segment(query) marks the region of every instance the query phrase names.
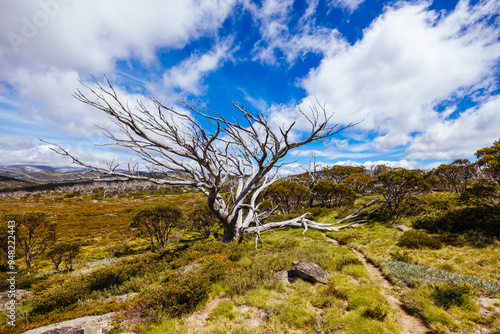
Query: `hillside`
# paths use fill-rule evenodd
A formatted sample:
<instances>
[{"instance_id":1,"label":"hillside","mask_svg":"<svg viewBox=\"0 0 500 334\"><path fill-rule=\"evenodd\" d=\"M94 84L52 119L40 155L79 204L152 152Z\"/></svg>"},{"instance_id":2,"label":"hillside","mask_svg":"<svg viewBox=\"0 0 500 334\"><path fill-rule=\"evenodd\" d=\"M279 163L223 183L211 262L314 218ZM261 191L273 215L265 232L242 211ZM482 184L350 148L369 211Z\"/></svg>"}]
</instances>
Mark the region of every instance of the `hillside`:
<instances>
[{"instance_id":1,"label":"hillside","mask_svg":"<svg viewBox=\"0 0 500 334\"><path fill-rule=\"evenodd\" d=\"M12 189L21 188L57 183L57 184L67 182L81 180L86 169L77 167L64 167L56 168L47 166L33 165L15 165L11 166L0 166L0 190L5 189Z\"/></svg>"},{"instance_id":2,"label":"hillside","mask_svg":"<svg viewBox=\"0 0 500 334\"><path fill-rule=\"evenodd\" d=\"M392 227L397 224L411 226L416 220L412 217L393 219L383 215L376 215L360 227L325 234L311 229L302 237L303 229L283 229L262 234L264 245L256 251L254 236L247 236L239 243L223 244L213 238L203 239L199 233L183 229L176 229L169 240L168 247L162 251L152 251L148 240L140 237L137 230L127 228L134 214L147 205L161 203L177 205L187 214L204 200L200 193L171 190L135 190L112 197L104 197L104 189L87 193L59 192L15 198L5 198L0 204L0 213L40 211L57 224L59 241L79 243L83 246L72 271L54 271L51 261L46 257L39 259L29 275L24 272L22 257L16 259L20 274L16 282L17 288L29 291L31 295L19 303L15 329L4 326L0 333L15 333L85 316L105 315L112 332L163 333L415 333L422 331L472 333L480 330L484 333L499 333L500 295L500 246L497 239L464 234L450 234L438 248L402 246L401 242L408 234ZM275 273L292 270L294 261L311 261L329 272L328 284L312 283L300 279L287 283ZM320 222L334 222L353 209L347 208L316 210L313 219ZM354 208L370 201L374 196L357 198ZM423 200L438 202L443 198L435 195L424 195ZM432 238L435 234L422 232L421 239Z\"/></svg>"}]
</instances>

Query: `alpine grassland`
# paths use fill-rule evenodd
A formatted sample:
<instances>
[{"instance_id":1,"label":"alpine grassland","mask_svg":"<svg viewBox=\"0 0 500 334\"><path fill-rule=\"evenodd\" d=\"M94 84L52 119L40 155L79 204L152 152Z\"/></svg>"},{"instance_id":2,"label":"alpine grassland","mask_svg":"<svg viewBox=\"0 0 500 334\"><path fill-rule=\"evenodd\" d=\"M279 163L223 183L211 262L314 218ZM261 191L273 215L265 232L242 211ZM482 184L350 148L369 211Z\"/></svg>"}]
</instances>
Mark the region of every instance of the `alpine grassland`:
<instances>
[{"instance_id":1,"label":"alpine grassland","mask_svg":"<svg viewBox=\"0 0 500 334\"><path fill-rule=\"evenodd\" d=\"M472 333L481 328L499 332L498 307L483 311L476 302L479 297L500 298L500 247L495 230L476 229L458 230L448 226L446 232L436 229L430 216L442 217L447 211L461 209L457 195L440 193L417 196L408 203L409 212L396 218L385 211L375 212L351 228L330 232L299 228L283 228L261 233L262 245L253 234L242 236L237 242L225 243L219 241L222 231L216 220L200 219L205 198L198 192L166 188L160 191L133 191L107 196L104 189L81 193L63 190L6 197L0 203L0 217L38 211L56 225L56 245L78 245L69 265L64 265L65 247L48 245L47 252L36 259L28 272L20 249L15 258L18 274L15 288L29 292L17 305L15 328L6 326L7 318L2 316L0 333L19 333L35 328L85 316L115 312L112 333L132 332L143 333L403 333L404 329L398 321L398 311L387 298L399 298L407 312L423 320L429 331L440 333ZM154 247L147 229L139 230L132 222L138 213L159 205L163 208L176 208L175 222L165 237L165 247ZM277 212L267 221L278 221L295 217L309 211L314 221L334 224L357 208L383 196L373 194L359 197L347 206L302 208L295 213ZM329 272L328 282L324 284L297 279L284 282L277 273L293 270L292 261L310 261ZM381 269L394 288L390 292L375 280L354 250ZM8 290L5 267L2 273L2 290ZM206 229L202 231L196 229L192 219L200 220ZM55 266L54 254L60 254L61 266ZM394 224L411 228L405 232L395 229Z\"/></svg>"}]
</instances>

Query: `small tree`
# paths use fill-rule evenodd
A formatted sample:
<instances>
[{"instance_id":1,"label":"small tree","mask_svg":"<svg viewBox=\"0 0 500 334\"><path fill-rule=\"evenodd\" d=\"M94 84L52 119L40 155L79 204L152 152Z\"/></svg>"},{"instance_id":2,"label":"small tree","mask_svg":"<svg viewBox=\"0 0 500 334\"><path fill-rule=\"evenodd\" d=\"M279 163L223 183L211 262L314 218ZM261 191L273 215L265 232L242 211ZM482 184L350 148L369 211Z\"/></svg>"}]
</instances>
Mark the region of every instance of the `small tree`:
<instances>
[{"instance_id":1,"label":"small tree","mask_svg":"<svg viewBox=\"0 0 500 334\"><path fill-rule=\"evenodd\" d=\"M81 246L79 243L62 242L55 245L47 252L47 257L49 257L53 263L55 270L59 270L59 266L61 262L64 262L66 270L73 270L73 262L80 252Z\"/></svg>"},{"instance_id":2,"label":"small tree","mask_svg":"<svg viewBox=\"0 0 500 334\"><path fill-rule=\"evenodd\" d=\"M450 192L454 192L459 193L466 190L471 180L475 175L475 169L473 164L471 164L469 160L465 159L458 159L449 164L442 164L435 169L434 169L430 178L435 177L435 182L441 190Z\"/></svg>"},{"instance_id":3,"label":"small tree","mask_svg":"<svg viewBox=\"0 0 500 334\"><path fill-rule=\"evenodd\" d=\"M310 196L309 190L302 184L287 180L282 180L273 184L267 188L264 194L264 197L270 199L273 204L277 206L280 211L285 214L298 212L308 200Z\"/></svg>"},{"instance_id":4,"label":"small tree","mask_svg":"<svg viewBox=\"0 0 500 334\"><path fill-rule=\"evenodd\" d=\"M376 188L384 195L387 205L387 209L391 211L396 217L401 213L404 201L413 195L419 194L423 192L427 189L427 185L423 182L423 178L416 170L397 169L395 170L389 170L377 175L374 181Z\"/></svg>"},{"instance_id":5,"label":"small tree","mask_svg":"<svg viewBox=\"0 0 500 334\"><path fill-rule=\"evenodd\" d=\"M130 225L131 228L136 228L140 231L141 235L150 240L152 249L158 248L164 249L166 245L169 237L174 228L181 227L181 220L183 216L182 210L178 207L166 204L161 204L159 205L146 207L135 214Z\"/></svg>"},{"instance_id":6,"label":"small tree","mask_svg":"<svg viewBox=\"0 0 500 334\"><path fill-rule=\"evenodd\" d=\"M480 149L475 154L478 159L476 163L479 166L482 177L477 180L475 184L462 192L461 196L461 200L468 204L476 205L488 208L490 210L496 214L500 213L500 140L495 141L493 146Z\"/></svg>"},{"instance_id":7,"label":"small tree","mask_svg":"<svg viewBox=\"0 0 500 334\"><path fill-rule=\"evenodd\" d=\"M332 166L323 168L324 175L327 179L333 182L337 183L341 183L345 179L351 175L357 173L364 173L366 169L362 166L347 166L336 165Z\"/></svg>"},{"instance_id":8,"label":"small tree","mask_svg":"<svg viewBox=\"0 0 500 334\"><path fill-rule=\"evenodd\" d=\"M346 205L352 205L356 197L355 192L351 188L344 184L336 184L330 181L320 180L312 189L312 193L314 198L318 200L325 206L329 208L334 207L338 207Z\"/></svg>"},{"instance_id":9,"label":"small tree","mask_svg":"<svg viewBox=\"0 0 500 334\"><path fill-rule=\"evenodd\" d=\"M45 213L35 212L30 212L23 214L6 214L3 219L10 221L15 221L17 231L16 244L18 244L23 251L28 272L32 266L33 262L41 256L56 240L56 224L52 223L45 217Z\"/></svg>"},{"instance_id":10,"label":"small tree","mask_svg":"<svg viewBox=\"0 0 500 334\"><path fill-rule=\"evenodd\" d=\"M365 172L361 173L356 173L352 174L349 176L342 182L354 190L358 195L363 195L361 196L367 195L370 191L370 186L372 178L372 177Z\"/></svg>"},{"instance_id":11,"label":"small tree","mask_svg":"<svg viewBox=\"0 0 500 334\"><path fill-rule=\"evenodd\" d=\"M205 204L198 205L189 213L188 218L189 223L188 228L193 231L200 233L204 238L208 238L215 233L220 226L220 222L214 212Z\"/></svg>"},{"instance_id":12,"label":"small tree","mask_svg":"<svg viewBox=\"0 0 500 334\"><path fill-rule=\"evenodd\" d=\"M494 142L493 146L483 148L478 150L475 154L478 159L476 163L481 169L485 177L492 181L496 183L497 186L500 186L500 139Z\"/></svg>"}]
</instances>

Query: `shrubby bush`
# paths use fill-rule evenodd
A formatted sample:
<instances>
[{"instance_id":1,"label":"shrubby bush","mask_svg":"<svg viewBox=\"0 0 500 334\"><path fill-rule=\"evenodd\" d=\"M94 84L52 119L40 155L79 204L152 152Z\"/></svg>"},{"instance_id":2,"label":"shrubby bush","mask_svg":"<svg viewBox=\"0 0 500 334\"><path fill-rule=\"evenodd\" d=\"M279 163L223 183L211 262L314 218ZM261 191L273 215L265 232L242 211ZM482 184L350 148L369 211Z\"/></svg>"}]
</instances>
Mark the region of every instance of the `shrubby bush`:
<instances>
[{"instance_id":1,"label":"shrubby bush","mask_svg":"<svg viewBox=\"0 0 500 334\"><path fill-rule=\"evenodd\" d=\"M356 173L352 174L345 179L344 179L342 183L343 183L350 187L359 195L363 196L368 194L372 190L370 189L372 177L366 173L364 172L362 173Z\"/></svg>"},{"instance_id":2,"label":"shrubby bush","mask_svg":"<svg viewBox=\"0 0 500 334\"><path fill-rule=\"evenodd\" d=\"M210 209L206 203L197 205L189 214L188 217L189 222L186 226L188 230L194 231L200 233L202 237L207 238L215 234L217 230L221 227L220 223L217 217L214 212Z\"/></svg>"},{"instance_id":3,"label":"shrubby bush","mask_svg":"<svg viewBox=\"0 0 500 334\"><path fill-rule=\"evenodd\" d=\"M454 193L440 192L433 193L425 194L417 196L413 196L409 198L405 201L404 211L404 215L409 216L417 216L438 211L447 211L459 207L460 196Z\"/></svg>"},{"instance_id":4,"label":"shrubby bush","mask_svg":"<svg viewBox=\"0 0 500 334\"><path fill-rule=\"evenodd\" d=\"M270 185L263 194L263 197L271 200L274 205L277 205L280 211L285 214L294 213L298 212L301 208L305 206L311 195L307 187L302 184L287 180L282 180Z\"/></svg>"},{"instance_id":5,"label":"shrubby bush","mask_svg":"<svg viewBox=\"0 0 500 334\"><path fill-rule=\"evenodd\" d=\"M144 274L161 264L155 255L146 254L141 256L120 261L113 265L97 269L85 275L71 276L61 277L60 275L38 285L35 289L32 305L34 313L46 313L60 307L65 307L85 298L94 291L102 290L122 283L138 275Z\"/></svg>"},{"instance_id":6,"label":"shrubby bush","mask_svg":"<svg viewBox=\"0 0 500 334\"><path fill-rule=\"evenodd\" d=\"M222 278L227 270L233 265L227 257L221 256L213 256L201 262L201 268L193 270L187 274L187 277L181 277L176 271L167 276L161 284L150 288L141 293L140 298L140 304L144 313L152 316L157 317L161 314L173 317L188 313L194 310L197 305L207 300L211 285Z\"/></svg>"},{"instance_id":7,"label":"shrubby bush","mask_svg":"<svg viewBox=\"0 0 500 334\"><path fill-rule=\"evenodd\" d=\"M439 249L443 247L443 243L439 237L432 236L423 231L415 230L412 229L403 233L403 235L401 236L398 244L403 247L418 249L423 248Z\"/></svg>"},{"instance_id":8,"label":"shrubby bush","mask_svg":"<svg viewBox=\"0 0 500 334\"><path fill-rule=\"evenodd\" d=\"M316 183L312 189L312 193L315 199L320 202L323 206L331 208L332 207L348 206L353 204L356 198L356 193L348 186L344 184L338 184L328 181L321 180Z\"/></svg>"},{"instance_id":9,"label":"shrubby bush","mask_svg":"<svg viewBox=\"0 0 500 334\"><path fill-rule=\"evenodd\" d=\"M155 206L149 206L141 210L135 214L130 225L133 228L137 228L142 236L149 240L150 240L152 249L159 248L164 249L166 246L169 238L174 228L178 228L183 226L182 218L183 214L181 209L175 206L167 204L160 204Z\"/></svg>"},{"instance_id":10,"label":"shrubby bush","mask_svg":"<svg viewBox=\"0 0 500 334\"><path fill-rule=\"evenodd\" d=\"M433 297L437 304L446 308L448 308L453 305L460 307L472 302L471 295L475 293L476 289L470 284L466 282L461 282L457 283L453 282L442 282L438 283L432 284L433 290Z\"/></svg>"},{"instance_id":11,"label":"shrubby bush","mask_svg":"<svg viewBox=\"0 0 500 334\"><path fill-rule=\"evenodd\" d=\"M58 270L61 262L64 262L65 266L67 270L73 270L73 262L80 252L81 245L77 243L62 242L57 244L50 249L47 253L47 257L51 260L54 265L54 269Z\"/></svg>"},{"instance_id":12,"label":"shrubby bush","mask_svg":"<svg viewBox=\"0 0 500 334\"><path fill-rule=\"evenodd\" d=\"M453 233L462 232L470 230L489 230L498 233L498 223L495 223L495 218L487 208L477 207L463 207L445 211L435 211L422 215L416 219L413 224L413 228L424 229L434 233L443 232L449 232Z\"/></svg>"}]
</instances>

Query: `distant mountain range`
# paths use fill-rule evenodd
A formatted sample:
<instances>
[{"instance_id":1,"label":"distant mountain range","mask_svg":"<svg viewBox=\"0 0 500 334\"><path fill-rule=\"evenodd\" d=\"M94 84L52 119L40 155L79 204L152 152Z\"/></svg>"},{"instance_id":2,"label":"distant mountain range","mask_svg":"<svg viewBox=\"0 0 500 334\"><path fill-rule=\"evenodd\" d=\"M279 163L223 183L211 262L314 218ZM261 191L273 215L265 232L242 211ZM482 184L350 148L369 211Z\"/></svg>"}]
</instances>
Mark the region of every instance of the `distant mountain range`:
<instances>
[{"instance_id":1,"label":"distant mountain range","mask_svg":"<svg viewBox=\"0 0 500 334\"><path fill-rule=\"evenodd\" d=\"M89 170L81 167L54 167L39 165L13 165L11 166L0 166L0 190L12 189L30 187L54 183L65 183L81 179L83 173Z\"/></svg>"}]
</instances>

